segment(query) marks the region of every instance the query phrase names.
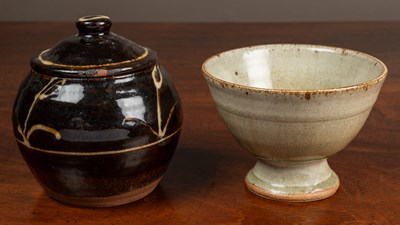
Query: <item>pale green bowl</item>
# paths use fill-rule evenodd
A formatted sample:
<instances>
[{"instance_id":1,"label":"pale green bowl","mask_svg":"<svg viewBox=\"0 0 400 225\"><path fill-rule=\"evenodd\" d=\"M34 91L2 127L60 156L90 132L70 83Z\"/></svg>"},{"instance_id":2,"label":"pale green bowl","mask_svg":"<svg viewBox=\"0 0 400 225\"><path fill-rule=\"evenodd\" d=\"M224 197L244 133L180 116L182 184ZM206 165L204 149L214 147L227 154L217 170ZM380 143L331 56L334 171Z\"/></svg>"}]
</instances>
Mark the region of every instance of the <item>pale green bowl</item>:
<instances>
[{"instance_id":1,"label":"pale green bowl","mask_svg":"<svg viewBox=\"0 0 400 225\"><path fill-rule=\"evenodd\" d=\"M377 98L387 73L387 67L379 60L369 55L351 50L332 47L312 45L280 44L282 45L267 45L248 47L224 52L207 59L203 65L202 70L218 110L226 125L241 146L259 158L257 162L247 175L245 184L255 194L272 199L290 201L312 201L326 198L334 194L339 186L339 179L327 164L327 158L345 148L362 128Z\"/></svg>"}]
</instances>

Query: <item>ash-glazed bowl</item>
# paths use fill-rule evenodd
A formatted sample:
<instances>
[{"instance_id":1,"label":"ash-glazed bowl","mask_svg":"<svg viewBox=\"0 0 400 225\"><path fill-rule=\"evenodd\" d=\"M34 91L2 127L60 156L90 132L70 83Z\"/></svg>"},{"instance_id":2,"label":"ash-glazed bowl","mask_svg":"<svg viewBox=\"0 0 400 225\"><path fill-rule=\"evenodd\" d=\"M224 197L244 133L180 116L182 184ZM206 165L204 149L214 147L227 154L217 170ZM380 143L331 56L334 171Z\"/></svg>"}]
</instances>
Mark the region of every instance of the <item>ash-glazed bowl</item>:
<instances>
[{"instance_id":1,"label":"ash-glazed bowl","mask_svg":"<svg viewBox=\"0 0 400 225\"><path fill-rule=\"evenodd\" d=\"M257 164L247 173L245 182L250 191L263 197L277 200L306 202L327 198L335 193L339 186L339 178L327 163L327 158L345 148L359 132L366 120L377 98L387 73L387 68L380 60L364 53L341 48L313 45L289 44L275 44L241 48L221 53L206 60L202 66L202 70L219 113L228 128L240 145L258 158Z\"/></svg>"},{"instance_id":2,"label":"ash-glazed bowl","mask_svg":"<svg viewBox=\"0 0 400 225\"><path fill-rule=\"evenodd\" d=\"M138 200L148 195L154 190L166 171L178 143L182 121L181 102L173 83L165 69L160 65L155 51L137 44L110 31L111 21L107 16L84 16L75 23L80 32L61 41L52 48L44 51L32 58L30 71L20 86L14 105L13 116L14 134L21 153L36 179L50 196L64 203L84 207L103 207L120 205Z\"/></svg>"}]
</instances>

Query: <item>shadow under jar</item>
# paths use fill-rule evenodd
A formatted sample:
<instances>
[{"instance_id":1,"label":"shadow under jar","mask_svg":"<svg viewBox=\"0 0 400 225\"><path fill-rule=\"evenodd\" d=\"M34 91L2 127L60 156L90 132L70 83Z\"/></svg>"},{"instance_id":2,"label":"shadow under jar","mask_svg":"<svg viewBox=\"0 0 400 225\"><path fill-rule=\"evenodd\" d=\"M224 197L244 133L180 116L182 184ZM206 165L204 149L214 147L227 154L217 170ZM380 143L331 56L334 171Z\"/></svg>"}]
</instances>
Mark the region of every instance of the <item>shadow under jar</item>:
<instances>
[{"instance_id":1,"label":"shadow under jar","mask_svg":"<svg viewBox=\"0 0 400 225\"><path fill-rule=\"evenodd\" d=\"M110 32L111 22L107 16L87 16L79 19L76 23L79 33L60 42L56 46L41 53L31 61L31 71L21 85L14 104L13 119L14 132L18 146L28 166L37 180L51 197L68 204L86 207L104 207L125 204L142 198L152 192L160 181L168 166L179 140L182 121L181 102L172 82L163 67L159 65L155 52Z\"/></svg>"}]
</instances>

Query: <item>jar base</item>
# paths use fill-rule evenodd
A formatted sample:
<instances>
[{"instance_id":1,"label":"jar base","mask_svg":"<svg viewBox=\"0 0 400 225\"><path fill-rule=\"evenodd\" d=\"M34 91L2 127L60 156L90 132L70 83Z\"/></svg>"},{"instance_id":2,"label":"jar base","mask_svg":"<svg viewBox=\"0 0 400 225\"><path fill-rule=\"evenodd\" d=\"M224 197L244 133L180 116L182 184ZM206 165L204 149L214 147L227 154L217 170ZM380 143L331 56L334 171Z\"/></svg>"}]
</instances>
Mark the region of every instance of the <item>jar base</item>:
<instances>
[{"instance_id":1,"label":"jar base","mask_svg":"<svg viewBox=\"0 0 400 225\"><path fill-rule=\"evenodd\" d=\"M81 207L110 207L117 206L130 203L141 199L145 197L151 193L157 186L161 179L160 178L143 187L118 195L111 196L107 197L76 197L66 196L55 192L46 188L45 189L48 195L54 199L63 203L74 206Z\"/></svg>"},{"instance_id":2,"label":"jar base","mask_svg":"<svg viewBox=\"0 0 400 225\"><path fill-rule=\"evenodd\" d=\"M326 159L302 162L279 162L264 160L259 160L256 164L248 173L245 180L246 185L249 190L255 194L262 197L274 200L293 202L307 202L321 200L332 196L337 190L339 186L339 178L329 166Z\"/></svg>"}]
</instances>

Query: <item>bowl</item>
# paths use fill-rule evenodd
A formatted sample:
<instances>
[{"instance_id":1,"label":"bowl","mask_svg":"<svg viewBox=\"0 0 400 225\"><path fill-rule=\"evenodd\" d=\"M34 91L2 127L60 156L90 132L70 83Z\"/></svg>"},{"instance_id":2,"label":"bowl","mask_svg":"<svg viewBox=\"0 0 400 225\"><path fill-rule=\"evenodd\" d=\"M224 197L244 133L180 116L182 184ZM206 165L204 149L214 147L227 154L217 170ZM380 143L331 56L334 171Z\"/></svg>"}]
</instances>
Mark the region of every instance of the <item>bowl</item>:
<instances>
[{"instance_id":1,"label":"bowl","mask_svg":"<svg viewBox=\"0 0 400 225\"><path fill-rule=\"evenodd\" d=\"M276 200L306 202L324 199L334 194L340 185L338 177L328 164L327 158L345 148L355 137L363 126L377 98L387 73L387 68L380 60L364 53L348 49L316 45L292 44L276 44L247 47L231 50L213 56L206 60L202 67L203 74L220 115L228 128L240 145L258 158L256 165L246 174L245 183L249 190L260 196Z\"/></svg>"}]
</instances>

